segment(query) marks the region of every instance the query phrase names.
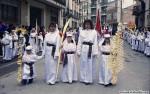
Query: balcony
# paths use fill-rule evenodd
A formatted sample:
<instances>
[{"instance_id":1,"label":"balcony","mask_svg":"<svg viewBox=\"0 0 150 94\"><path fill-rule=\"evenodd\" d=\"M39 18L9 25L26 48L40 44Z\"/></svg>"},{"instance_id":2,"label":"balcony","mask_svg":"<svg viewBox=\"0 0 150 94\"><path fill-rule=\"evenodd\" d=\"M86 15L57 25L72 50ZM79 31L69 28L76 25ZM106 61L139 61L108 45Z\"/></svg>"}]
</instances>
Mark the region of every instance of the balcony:
<instances>
[{"instance_id":1,"label":"balcony","mask_svg":"<svg viewBox=\"0 0 150 94\"><path fill-rule=\"evenodd\" d=\"M75 10L72 17L75 19L79 19L79 15L81 15L77 12Z\"/></svg>"},{"instance_id":2,"label":"balcony","mask_svg":"<svg viewBox=\"0 0 150 94\"><path fill-rule=\"evenodd\" d=\"M63 5L66 5L66 0L54 0L57 2Z\"/></svg>"},{"instance_id":3,"label":"balcony","mask_svg":"<svg viewBox=\"0 0 150 94\"><path fill-rule=\"evenodd\" d=\"M107 14L107 11L101 11L101 14Z\"/></svg>"},{"instance_id":4,"label":"balcony","mask_svg":"<svg viewBox=\"0 0 150 94\"><path fill-rule=\"evenodd\" d=\"M68 8L66 8L63 14L64 17L69 17L73 15L73 11Z\"/></svg>"},{"instance_id":5,"label":"balcony","mask_svg":"<svg viewBox=\"0 0 150 94\"><path fill-rule=\"evenodd\" d=\"M96 8L96 3L91 3L91 8Z\"/></svg>"},{"instance_id":6,"label":"balcony","mask_svg":"<svg viewBox=\"0 0 150 94\"><path fill-rule=\"evenodd\" d=\"M97 4L97 1L95 0L91 0L91 6L90 4L91 8L96 8Z\"/></svg>"},{"instance_id":7,"label":"balcony","mask_svg":"<svg viewBox=\"0 0 150 94\"><path fill-rule=\"evenodd\" d=\"M64 14L63 16L66 17L73 17L75 19L79 19L79 15L80 15L78 12L71 10L68 8L64 11L63 15Z\"/></svg>"},{"instance_id":8,"label":"balcony","mask_svg":"<svg viewBox=\"0 0 150 94\"><path fill-rule=\"evenodd\" d=\"M91 9L91 15L96 15L96 7L95 9Z\"/></svg>"}]
</instances>

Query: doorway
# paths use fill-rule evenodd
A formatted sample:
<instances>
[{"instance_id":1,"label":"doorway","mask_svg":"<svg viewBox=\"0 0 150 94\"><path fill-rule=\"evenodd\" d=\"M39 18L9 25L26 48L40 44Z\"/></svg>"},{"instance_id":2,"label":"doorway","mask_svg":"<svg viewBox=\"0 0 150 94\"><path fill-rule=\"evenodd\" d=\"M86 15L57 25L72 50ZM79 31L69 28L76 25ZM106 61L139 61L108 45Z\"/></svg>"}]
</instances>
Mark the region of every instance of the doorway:
<instances>
[{"instance_id":1,"label":"doorway","mask_svg":"<svg viewBox=\"0 0 150 94\"><path fill-rule=\"evenodd\" d=\"M41 24L42 16L42 9L36 7L30 6L30 25L35 26L36 24L36 20L37 18L37 22L39 26L43 25Z\"/></svg>"}]
</instances>

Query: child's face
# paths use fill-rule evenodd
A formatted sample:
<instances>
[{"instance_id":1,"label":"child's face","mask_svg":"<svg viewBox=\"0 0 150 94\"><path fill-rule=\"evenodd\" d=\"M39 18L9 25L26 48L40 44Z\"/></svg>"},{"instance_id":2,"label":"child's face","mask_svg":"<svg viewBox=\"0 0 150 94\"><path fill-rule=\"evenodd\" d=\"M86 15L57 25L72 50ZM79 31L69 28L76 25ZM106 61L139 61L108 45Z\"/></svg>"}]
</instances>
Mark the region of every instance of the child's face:
<instances>
[{"instance_id":1,"label":"child's face","mask_svg":"<svg viewBox=\"0 0 150 94\"><path fill-rule=\"evenodd\" d=\"M68 43L71 43L72 38L73 37L69 36L67 38Z\"/></svg>"}]
</instances>

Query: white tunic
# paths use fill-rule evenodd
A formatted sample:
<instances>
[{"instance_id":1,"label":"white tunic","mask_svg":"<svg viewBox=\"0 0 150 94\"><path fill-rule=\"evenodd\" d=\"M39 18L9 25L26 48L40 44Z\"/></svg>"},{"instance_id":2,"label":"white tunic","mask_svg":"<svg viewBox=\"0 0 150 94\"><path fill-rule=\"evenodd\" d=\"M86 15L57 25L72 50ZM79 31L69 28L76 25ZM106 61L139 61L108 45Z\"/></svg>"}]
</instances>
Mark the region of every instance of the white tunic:
<instances>
[{"instance_id":1,"label":"white tunic","mask_svg":"<svg viewBox=\"0 0 150 94\"><path fill-rule=\"evenodd\" d=\"M144 36L140 34L141 35L138 35L139 44L138 47L138 51L144 52L144 48L145 50L144 45L145 45L144 40Z\"/></svg>"},{"instance_id":2,"label":"white tunic","mask_svg":"<svg viewBox=\"0 0 150 94\"><path fill-rule=\"evenodd\" d=\"M73 54L67 54L68 62L64 67L63 65L62 77L61 75L62 82L67 82L72 83L72 81L77 81L77 71L75 57L75 53ZM75 42L73 43L71 43L65 42L63 48L63 52L76 52L76 46Z\"/></svg>"},{"instance_id":3,"label":"white tunic","mask_svg":"<svg viewBox=\"0 0 150 94\"><path fill-rule=\"evenodd\" d=\"M131 45L133 50L135 50L136 38L136 37L133 33L132 35L132 45Z\"/></svg>"},{"instance_id":4,"label":"white tunic","mask_svg":"<svg viewBox=\"0 0 150 94\"><path fill-rule=\"evenodd\" d=\"M37 52L37 40L38 42L37 37L37 33L36 32L32 32L30 35L29 42L32 47L33 47L33 51Z\"/></svg>"},{"instance_id":5,"label":"white tunic","mask_svg":"<svg viewBox=\"0 0 150 94\"><path fill-rule=\"evenodd\" d=\"M9 55L12 60L13 57L13 39L12 35L9 35L10 43L10 50Z\"/></svg>"},{"instance_id":6,"label":"white tunic","mask_svg":"<svg viewBox=\"0 0 150 94\"><path fill-rule=\"evenodd\" d=\"M38 52L41 51L43 51L43 36L41 35L39 35L37 39L38 39L38 45L37 47L38 49L37 48Z\"/></svg>"},{"instance_id":7,"label":"white tunic","mask_svg":"<svg viewBox=\"0 0 150 94\"><path fill-rule=\"evenodd\" d=\"M111 79L112 75L111 77L111 72L108 67L108 62L109 64L108 59L109 61L109 55L106 55L102 53L105 52L110 53L111 52L111 48L110 45L101 45L100 47L100 51L102 54L102 56L100 60L99 74L99 83L102 84L106 85L110 83L111 83Z\"/></svg>"},{"instance_id":8,"label":"white tunic","mask_svg":"<svg viewBox=\"0 0 150 94\"><path fill-rule=\"evenodd\" d=\"M12 34L13 38L13 42L12 46L13 44L13 50L12 48L13 52L13 57L17 56L18 46L18 36L15 32L13 36Z\"/></svg>"},{"instance_id":9,"label":"white tunic","mask_svg":"<svg viewBox=\"0 0 150 94\"><path fill-rule=\"evenodd\" d=\"M146 38L145 41L145 52L144 50L145 55L150 56L150 38Z\"/></svg>"},{"instance_id":10,"label":"white tunic","mask_svg":"<svg viewBox=\"0 0 150 94\"><path fill-rule=\"evenodd\" d=\"M21 46L22 52L23 55L25 51L25 47L26 45L25 44L26 40L24 36L22 35L24 34L20 34L20 36L18 38L18 44ZM18 54L19 54L19 53L18 52Z\"/></svg>"},{"instance_id":11,"label":"white tunic","mask_svg":"<svg viewBox=\"0 0 150 94\"><path fill-rule=\"evenodd\" d=\"M37 59L41 59L43 57L39 56L38 56L33 53L29 55L25 52L25 54L24 54L22 59L23 63L23 75L22 79L31 79L35 77L35 68L34 64L32 65L33 69L33 74L31 77L30 73L31 71L30 70L30 66L28 64L32 63L36 63Z\"/></svg>"},{"instance_id":12,"label":"white tunic","mask_svg":"<svg viewBox=\"0 0 150 94\"><path fill-rule=\"evenodd\" d=\"M136 35L135 46L135 50L138 51L139 43L138 35Z\"/></svg>"},{"instance_id":13,"label":"white tunic","mask_svg":"<svg viewBox=\"0 0 150 94\"><path fill-rule=\"evenodd\" d=\"M1 42L3 43L3 59L6 60L11 60L12 58L12 37L8 34L4 34L6 35L2 38Z\"/></svg>"},{"instance_id":14,"label":"white tunic","mask_svg":"<svg viewBox=\"0 0 150 94\"><path fill-rule=\"evenodd\" d=\"M94 30L81 30L80 32L79 39L78 43L77 50L78 55L80 55L80 81L83 82L88 83L92 83L93 81L93 73L95 72L92 72L96 70L94 69L93 68L93 64L96 62L93 62L93 56L98 55L98 49L97 36L97 32ZM88 58L89 45L84 45L83 42L88 42L93 43L92 47L92 51L91 58Z\"/></svg>"},{"instance_id":15,"label":"white tunic","mask_svg":"<svg viewBox=\"0 0 150 94\"><path fill-rule=\"evenodd\" d=\"M55 84L56 80L56 73L57 61L58 61L56 57L60 56L59 55L60 41L60 39L59 32L55 31L56 32L50 32L46 34L44 42L44 46L43 55L45 55L45 74L46 82L51 84ZM48 46L47 43L52 44L56 46L56 51L55 49L54 58L51 53L52 53L52 48L53 48L52 46Z\"/></svg>"}]
</instances>

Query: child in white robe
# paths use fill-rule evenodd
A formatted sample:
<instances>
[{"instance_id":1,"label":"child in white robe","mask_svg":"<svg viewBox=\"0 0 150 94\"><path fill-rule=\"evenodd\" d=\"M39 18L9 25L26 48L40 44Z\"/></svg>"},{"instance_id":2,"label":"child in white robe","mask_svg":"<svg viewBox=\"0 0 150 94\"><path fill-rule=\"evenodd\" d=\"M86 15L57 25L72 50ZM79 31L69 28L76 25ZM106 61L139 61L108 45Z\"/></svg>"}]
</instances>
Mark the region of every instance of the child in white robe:
<instances>
[{"instance_id":1,"label":"child in white robe","mask_svg":"<svg viewBox=\"0 0 150 94\"><path fill-rule=\"evenodd\" d=\"M67 38L64 42L62 50L63 50L65 56L64 57L63 67L62 76L61 78L62 82L67 82L72 83L73 81L77 81L77 71L75 57L76 49L76 45L74 40L73 42L72 36L73 35L68 32L67 34Z\"/></svg>"},{"instance_id":2,"label":"child in white robe","mask_svg":"<svg viewBox=\"0 0 150 94\"><path fill-rule=\"evenodd\" d=\"M27 45L26 50L22 58L23 66L23 73L21 74L23 74L21 83L23 84L21 85L31 84L32 83L34 78L35 78L35 68L34 64L36 63L37 59L41 59L43 57L41 56L37 56L33 51L33 50L32 46L28 46Z\"/></svg>"},{"instance_id":3,"label":"child in white robe","mask_svg":"<svg viewBox=\"0 0 150 94\"><path fill-rule=\"evenodd\" d=\"M109 34L105 34L104 37L105 38L102 44L101 43L99 44L101 56L102 56L100 60L99 75L99 84L102 84L106 86L111 85L112 75L111 70L108 68L109 58L111 51L110 36Z\"/></svg>"}]
</instances>

